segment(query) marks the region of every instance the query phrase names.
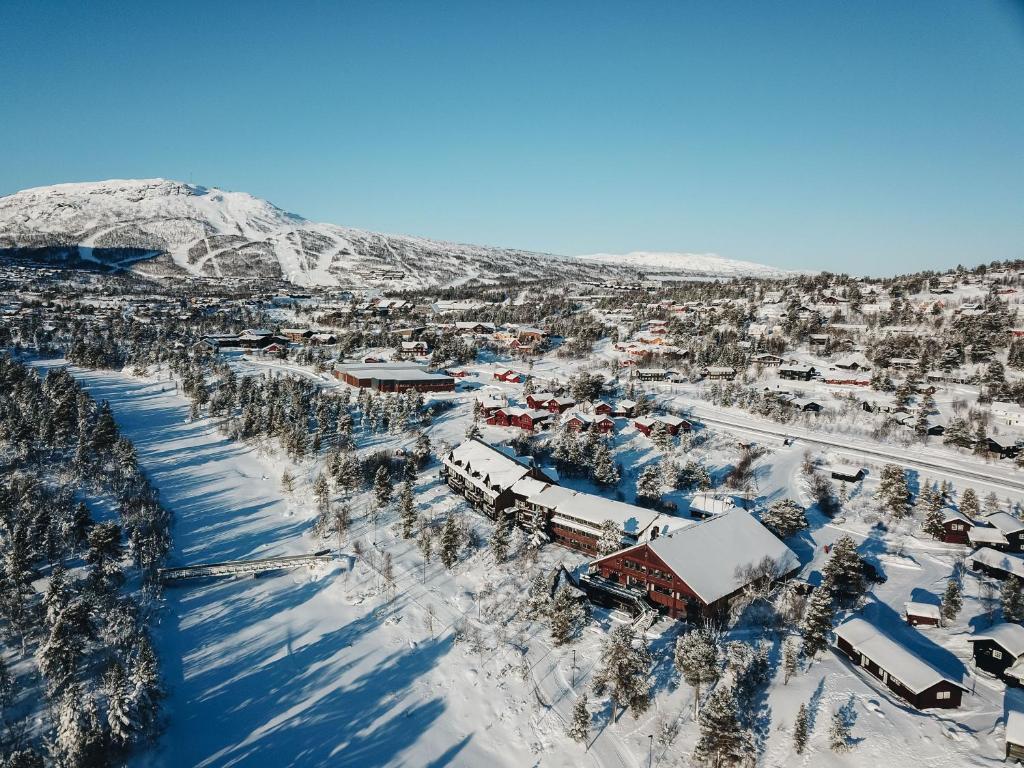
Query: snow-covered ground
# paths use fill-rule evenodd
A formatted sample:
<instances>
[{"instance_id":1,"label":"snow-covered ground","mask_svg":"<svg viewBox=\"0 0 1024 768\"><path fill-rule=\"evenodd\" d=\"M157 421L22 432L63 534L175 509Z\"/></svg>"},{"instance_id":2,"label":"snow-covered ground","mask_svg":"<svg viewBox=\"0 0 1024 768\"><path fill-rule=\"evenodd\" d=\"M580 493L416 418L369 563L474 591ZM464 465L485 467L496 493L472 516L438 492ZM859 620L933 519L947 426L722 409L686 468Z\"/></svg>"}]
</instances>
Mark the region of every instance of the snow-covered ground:
<instances>
[{"instance_id":1,"label":"snow-covered ground","mask_svg":"<svg viewBox=\"0 0 1024 768\"><path fill-rule=\"evenodd\" d=\"M372 568L344 554L326 569L168 587L155 635L168 686L167 728L156 748L138 759L139 765L524 766L646 766L653 733L662 719L679 719L680 733L670 745L653 742L654 765L685 765L696 736L692 692L671 668L671 650L678 627L664 619L647 635L655 656L653 708L639 720L626 713L614 724L593 696L594 740L588 751L566 738L565 727L577 693L587 686L604 634L618 618L600 610L576 644L553 650L543 626L512 618L528 577L518 561L496 567L486 547L448 572L436 560L424 570L414 542L401 540L387 520L375 529L362 515L365 498L352 499L355 516L348 546L356 539L394 555L397 584L394 598L386 601ZM917 713L830 651L787 683L778 672L765 695L766 725L757 742L760 766L989 766L1002 759L1003 684L973 674L966 636L980 622L978 579L966 575L963 617L951 627L921 631L905 627L899 614L905 600L936 602L962 549L917 537L911 525L880 534L856 514L830 521L812 508L812 526L793 543L811 581L824 560L824 545L849 532L889 579L869 592L866 613L949 673L962 676L971 692L960 711ZM210 420L188 421L189 406L168 381L75 369L75 374L97 399L109 399L120 427L136 444L141 464L175 515L173 564L309 552L329 545L309 533L314 511L306 488L314 467L299 467L299 488L288 495L278 482L286 462L273 448L230 442ZM800 468L807 445L775 444L755 465L756 497L763 503L787 496L810 502ZM416 501L421 512L435 519L464 506L429 469L420 476ZM832 711L853 701L855 750L838 756L828 749L827 732ZM627 462L628 477L657 456L649 440L627 427L616 439L617 458ZM712 438L694 451L713 470L727 467L737 454L731 431L710 429ZM469 391L455 396L460 403L430 430L434 442L459 440L469 419ZM792 751L792 723L800 703L808 703L813 727L809 750L799 758ZM577 554L549 545L542 553L542 565L576 567L585 561ZM870 478L848 502L853 513L867 505L874 489ZM482 365L477 382L517 397L517 386L486 381ZM466 519L486 537L490 524L470 512ZM487 427L488 438L506 439L512 432ZM772 657L777 670L780 642L772 638ZM259 364L241 361L238 366L263 373ZM471 640L456 643L457 626ZM409 438L386 438L395 447Z\"/></svg>"}]
</instances>

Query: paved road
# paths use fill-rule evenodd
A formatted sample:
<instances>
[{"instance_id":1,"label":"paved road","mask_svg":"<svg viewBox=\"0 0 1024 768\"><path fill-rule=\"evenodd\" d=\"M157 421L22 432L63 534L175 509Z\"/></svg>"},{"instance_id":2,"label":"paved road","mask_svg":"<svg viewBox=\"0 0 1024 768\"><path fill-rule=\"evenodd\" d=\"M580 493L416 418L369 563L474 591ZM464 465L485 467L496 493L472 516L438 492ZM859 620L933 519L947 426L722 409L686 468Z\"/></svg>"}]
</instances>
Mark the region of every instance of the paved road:
<instances>
[{"instance_id":1,"label":"paved road","mask_svg":"<svg viewBox=\"0 0 1024 768\"><path fill-rule=\"evenodd\" d=\"M950 477L981 483L1006 490L1024 492L1024 478L1019 480L1005 477L982 465L975 469L953 462L947 462L930 457L918 458L909 456L911 449L903 450L898 448L888 449L884 446L870 447L855 445L839 437L830 439L820 435L813 435L781 425L775 425L770 422L740 423L714 415L708 415L707 410L698 406L688 408L695 418L701 422L731 430L770 436L781 440L791 435L803 443L825 447L848 455L880 459L912 469L937 472Z\"/></svg>"}]
</instances>

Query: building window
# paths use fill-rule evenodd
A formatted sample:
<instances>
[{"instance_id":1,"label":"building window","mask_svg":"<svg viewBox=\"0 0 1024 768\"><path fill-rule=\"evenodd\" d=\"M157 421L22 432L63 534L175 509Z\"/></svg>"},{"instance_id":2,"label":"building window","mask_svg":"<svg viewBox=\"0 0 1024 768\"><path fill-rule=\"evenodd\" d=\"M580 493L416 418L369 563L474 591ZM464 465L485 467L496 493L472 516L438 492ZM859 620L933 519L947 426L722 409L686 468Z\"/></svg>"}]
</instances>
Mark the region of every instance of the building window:
<instances>
[{"instance_id":1,"label":"building window","mask_svg":"<svg viewBox=\"0 0 1024 768\"><path fill-rule=\"evenodd\" d=\"M1002 659L1003 655L1002 651L1000 650L993 649L991 653L992 657L995 659Z\"/></svg>"},{"instance_id":2,"label":"building window","mask_svg":"<svg viewBox=\"0 0 1024 768\"><path fill-rule=\"evenodd\" d=\"M951 695L950 691L939 691L936 696L937 700L946 700L950 699Z\"/></svg>"}]
</instances>

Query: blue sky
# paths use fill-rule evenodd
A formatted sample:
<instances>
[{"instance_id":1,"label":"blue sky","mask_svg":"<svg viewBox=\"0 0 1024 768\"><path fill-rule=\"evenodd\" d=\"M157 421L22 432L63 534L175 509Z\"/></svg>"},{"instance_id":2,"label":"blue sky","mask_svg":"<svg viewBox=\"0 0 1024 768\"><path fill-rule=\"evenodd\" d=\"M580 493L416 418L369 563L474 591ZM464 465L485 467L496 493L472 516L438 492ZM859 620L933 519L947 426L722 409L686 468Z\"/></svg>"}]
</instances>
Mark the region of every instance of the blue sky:
<instances>
[{"instance_id":1,"label":"blue sky","mask_svg":"<svg viewBox=\"0 0 1024 768\"><path fill-rule=\"evenodd\" d=\"M4 43L0 50L0 194L55 182L160 176L253 193L308 218L377 230L572 254L653 250L708 252L785 267L880 273L1024 257L1024 0L859 0L855 2L468 2L73 2L6 0L0 6Z\"/></svg>"}]
</instances>

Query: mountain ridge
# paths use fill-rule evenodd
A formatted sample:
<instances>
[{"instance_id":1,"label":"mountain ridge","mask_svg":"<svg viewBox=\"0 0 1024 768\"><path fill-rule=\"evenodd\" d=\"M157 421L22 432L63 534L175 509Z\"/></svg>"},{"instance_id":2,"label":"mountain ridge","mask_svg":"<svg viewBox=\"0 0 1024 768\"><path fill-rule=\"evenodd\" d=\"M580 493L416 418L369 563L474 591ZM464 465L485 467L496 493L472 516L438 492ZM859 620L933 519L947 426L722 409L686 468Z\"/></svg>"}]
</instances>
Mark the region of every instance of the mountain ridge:
<instances>
[{"instance_id":1,"label":"mountain ridge","mask_svg":"<svg viewBox=\"0 0 1024 768\"><path fill-rule=\"evenodd\" d=\"M45 254L49 259L129 270L153 277L270 278L307 286L367 286L385 284L397 287L449 286L476 280L490 284L511 278L560 279L600 279L623 276L650 268L599 258L578 258L502 247L470 245L399 234L387 234L313 221L249 194L158 178L65 183L27 189L0 198L0 251L16 255ZM706 264L700 274L726 277L750 274L718 256L718 272ZM781 271L753 264L773 275Z\"/></svg>"}]
</instances>

